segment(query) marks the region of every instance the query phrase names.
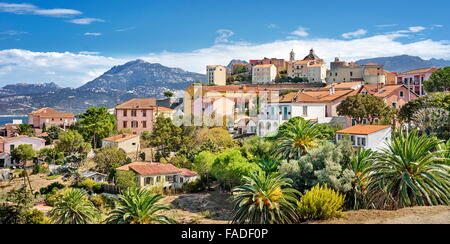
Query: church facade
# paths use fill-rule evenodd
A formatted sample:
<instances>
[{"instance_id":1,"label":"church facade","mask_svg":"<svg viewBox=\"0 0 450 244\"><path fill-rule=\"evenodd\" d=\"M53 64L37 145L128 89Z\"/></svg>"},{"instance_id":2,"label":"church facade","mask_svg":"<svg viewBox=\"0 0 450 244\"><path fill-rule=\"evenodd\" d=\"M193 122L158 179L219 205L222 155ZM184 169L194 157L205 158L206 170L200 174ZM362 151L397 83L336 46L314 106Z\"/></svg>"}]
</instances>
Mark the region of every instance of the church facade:
<instances>
[{"instance_id":1,"label":"church facade","mask_svg":"<svg viewBox=\"0 0 450 244\"><path fill-rule=\"evenodd\" d=\"M299 78L306 82L313 83L326 83L327 70L325 61L319 58L315 53L313 49L311 49L309 54L305 58L301 60L295 60L295 52L292 50L290 53L290 59L287 71L289 78Z\"/></svg>"}]
</instances>

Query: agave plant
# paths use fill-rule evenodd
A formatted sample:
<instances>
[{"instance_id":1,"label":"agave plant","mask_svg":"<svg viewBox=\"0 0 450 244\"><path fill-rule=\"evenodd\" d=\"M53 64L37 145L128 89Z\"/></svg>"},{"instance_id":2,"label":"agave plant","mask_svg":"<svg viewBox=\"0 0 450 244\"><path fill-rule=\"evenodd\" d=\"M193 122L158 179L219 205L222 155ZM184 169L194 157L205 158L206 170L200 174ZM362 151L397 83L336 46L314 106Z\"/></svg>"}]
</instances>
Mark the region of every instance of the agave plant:
<instances>
[{"instance_id":1,"label":"agave plant","mask_svg":"<svg viewBox=\"0 0 450 244\"><path fill-rule=\"evenodd\" d=\"M424 135L420 136L416 130L406 134L402 133L393 137L392 141L388 144L386 149L383 149L381 154L375 156L375 161L374 165L370 167L368 175L369 179L368 189L374 202L378 207L397 208L408 207L413 206L449 204L450 190L450 167L444 163L446 159L442 157L443 152L436 150L441 141L435 138Z\"/></svg>"},{"instance_id":2,"label":"agave plant","mask_svg":"<svg viewBox=\"0 0 450 244\"><path fill-rule=\"evenodd\" d=\"M278 167L280 166L280 162L276 160L272 159L263 159L257 162L257 163L259 167L260 167L262 171L266 172L268 174L274 173L278 171Z\"/></svg>"},{"instance_id":3,"label":"agave plant","mask_svg":"<svg viewBox=\"0 0 450 244\"><path fill-rule=\"evenodd\" d=\"M444 159L445 160L445 164L450 165L450 138L446 143L442 143L438 145L437 149L440 154L441 152L441 155Z\"/></svg>"},{"instance_id":4,"label":"agave plant","mask_svg":"<svg viewBox=\"0 0 450 244\"><path fill-rule=\"evenodd\" d=\"M283 159L297 159L303 155L307 154L309 149L317 146L321 134L315 123L301 119L292 119L292 120L284 124L280 128L280 130L275 138L278 144L278 146L275 150L276 155Z\"/></svg>"},{"instance_id":5,"label":"agave plant","mask_svg":"<svg viewBox=\"0 0 450 244\"><path fill-rule=\"evenodd\" d=\"M368 207L368 200L366 194L366 190L368 182L367 175L367 171L369 167L373 164L373 160L374 152L369 149L360 149L351 156L350 161L350 169L354 172L355 176L353 183L353 187L351 199L352 209L359 209Z\"/></svg>"},{"instance_id":6,"label":"agave plant","mask_svg":"<svg viewBox=\"0 0 450 244\"><path fill-rule=\"evenodd\" d=\"M291 180L285 178L280 174L276 173L270 174L263 172L253 174L249 177L244 177L244 185L237 187L233 189L234 214L233 223L240 224L283 224L294 223L297 219L295 202L299 193L294 189L291 188Z\"/></svg>"},{"instance_id":7,"label":"agave plant","mask_svg":"<svg viewBox=\"0 0 450 244\"><path fill-rule=\"evenodd\" d=\"M140 188L128 188L123 194L119 196L119 199L116 203L116 208L111 212L106 220L107 223L112 224L170 224L175 221L166 216L159 214L160 211L169 210L168 206L158 203L164 197L158 194L153 194L147 190Z\"/></svg>"},{"instance_id":8,"label":"agave plant","mask_svg":"<svg viewBox=\"0 0 450 244\"><path fill-rule=\"evenodd\" d=\"M84 191L79 189L67 189L62 195L56 202L54 207L49 213L49 214L54 224L88 224L95 223L98 218L100 214L88 197Z\"/></svg>"}]
</instances>

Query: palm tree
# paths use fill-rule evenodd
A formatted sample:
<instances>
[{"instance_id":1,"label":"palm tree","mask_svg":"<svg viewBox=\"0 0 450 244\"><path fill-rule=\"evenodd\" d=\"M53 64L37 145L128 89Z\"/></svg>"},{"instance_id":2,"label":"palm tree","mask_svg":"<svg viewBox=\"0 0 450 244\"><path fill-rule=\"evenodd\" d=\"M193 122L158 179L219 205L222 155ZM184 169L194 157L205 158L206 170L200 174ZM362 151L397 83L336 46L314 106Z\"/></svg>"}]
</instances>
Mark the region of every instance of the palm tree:
<instances>
[{"instance_id":1,"label":"palm tree","mask_svg":"<svg viewBox=\"0 0 450 244\"><path fill-rule=\"evenodd\" d=\"M367 176L367 171L370 166L372 166L374 153L372 150L368 149L368 150L364 149L360 149L351 156L350 161L350 169L354 172L355 176L353 183L353 187L352 194L354 194L350 197L350 201L352 205L352 209L359 209L368 207L368 201L366 191L368 181Z\"/></svg>"},{"instance_id":2,"label":"palm tree","mask_svg":"<svg viewBox=\"0 0 450 244\"><path fill-rule=\"evenodd\" d=\"M386 149L383 149L381 154L375 156L375 164L369 168L368 177L369 178L368 191L378 207L399 208L412 206L449 204L450 190L450 167L444 163L446 159L442 157L443 152L436 150L441 141L435 138L431 138L426 135L420 136L417 130L406 134L402 133L394 137Z\"/></svg>"},{"instance_id":3,"label":"palm tree","mask_svg":"<svg viewBox=\"0 0 450 244\"><path fill-rule=\"evenodd\" d=\"M95 223L99 216L99 212L88 198L85 192L79 189L67 189L62 195L56 202L54 207L49 214L52 220L56 224L88 224Z\"/></svg>"},{"instance_id":4,"label":"palm tree","mask_svg":"<svg viewBox=\"0 0 450 244\"><path fill-rule=\"evenodd\" d=\"M291 187L291 180L285 178L280 174L276 173L272 174L267 174L263 172L253 174L249 177L244 177L244 185L233 189L234 214L233 223L240 224L283 224L294 223L297 219L295 208L296 196L300 193Z\"/></svg>"},{"instance_id":5,"label":"palm tree","mask_svg":"<svg viewBox=\"0 0 450 244\"><path fill-rule=\"evenodd\" d=\"M319 140L318 139L321 134L315 123L300 118L298 119L293 119L286 123L281 126L279 131L275 138L278 143L278 147L275 150L276 155L283 159L297 159L302 156L308 153L309 149L317 146Z\"/></svg>"},{"instance_id":6,"label":"palm tree","mask_svg":"<svg viewBox=\"0 0 450 244\"><path fill-rule=\"evenodd\" d=\"M107 223L114 224L170 224L176 222L166 216L157 213L161 211L170 209L168 206L157 203L165 197L158 194L152 194L147 190L139 188L128 188L123 194L119 196L119 199L116 203L116 209L110 212L109 216L106 221Z\"/></svg>"}]
</instances>

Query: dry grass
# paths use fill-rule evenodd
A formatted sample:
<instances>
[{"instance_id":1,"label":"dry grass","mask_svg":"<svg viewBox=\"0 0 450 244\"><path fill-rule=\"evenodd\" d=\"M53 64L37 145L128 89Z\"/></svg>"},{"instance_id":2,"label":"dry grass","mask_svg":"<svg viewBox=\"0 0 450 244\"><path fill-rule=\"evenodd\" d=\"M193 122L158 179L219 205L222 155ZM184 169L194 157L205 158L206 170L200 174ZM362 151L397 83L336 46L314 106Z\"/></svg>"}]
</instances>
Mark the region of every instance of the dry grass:
<instances>
[{"instance_id":1,"label":"dry grass","mask_svg":"<svg viewBox=\"0 0 450 244\"><path fill-rule=\"evenodd\" d=\"M450 224L450 206L434 206L432 207L420 207L406 208L394 211L370 210L362 210L345 212L345 217L338 219L334 219L316 222L311 223L324 224Z\"/></svg>"}]
</instances>

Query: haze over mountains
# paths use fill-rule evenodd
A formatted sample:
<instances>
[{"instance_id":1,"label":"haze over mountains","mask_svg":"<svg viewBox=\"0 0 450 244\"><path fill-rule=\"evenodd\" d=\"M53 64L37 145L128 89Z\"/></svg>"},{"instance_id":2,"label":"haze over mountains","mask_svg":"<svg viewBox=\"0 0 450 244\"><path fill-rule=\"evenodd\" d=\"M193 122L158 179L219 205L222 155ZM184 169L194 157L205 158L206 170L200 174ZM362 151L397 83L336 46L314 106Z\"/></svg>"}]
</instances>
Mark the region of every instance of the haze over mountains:
<instances>
[{"instance_id":1,"label":"haze over mountains","mask_svg":"<svg viewBox=\"0 0 450 244\"><path fill-rule=\"evenodd\" d=\"M0 115L5 115L26 114L38 108L45 107L50 107L66 112L83 113L88 107L95 106L104 106L111 108L120 103L136 97L162 97L164 92L169 90L172 91L180 90L185 88L195 81L205 81L205 75L185 71L178 68L171 68L158 64L149 63L142 60L134 60L123 65L115 66L99 77L78 88L62 88L53 83L41 84L24 84L8 85L0 89Z\"/></svg>"},{"instance_id":2,"label":"haze over mountains","mask_svg":"<svg viewBox=\"0 0 450 244\"><path fill-rule=\"evenodd\" d=\"M399 73L415 69L432 67L439 68L447 66L450 66L450 61L442 59L435 59L425 60L417 56L401 55L402 56L386 57L382 57L369 59L365 59L355 62L359 64L375 63L381 65L383 65L386 70L393 72L397 72Z\"/></svg>"}]
</instances>

